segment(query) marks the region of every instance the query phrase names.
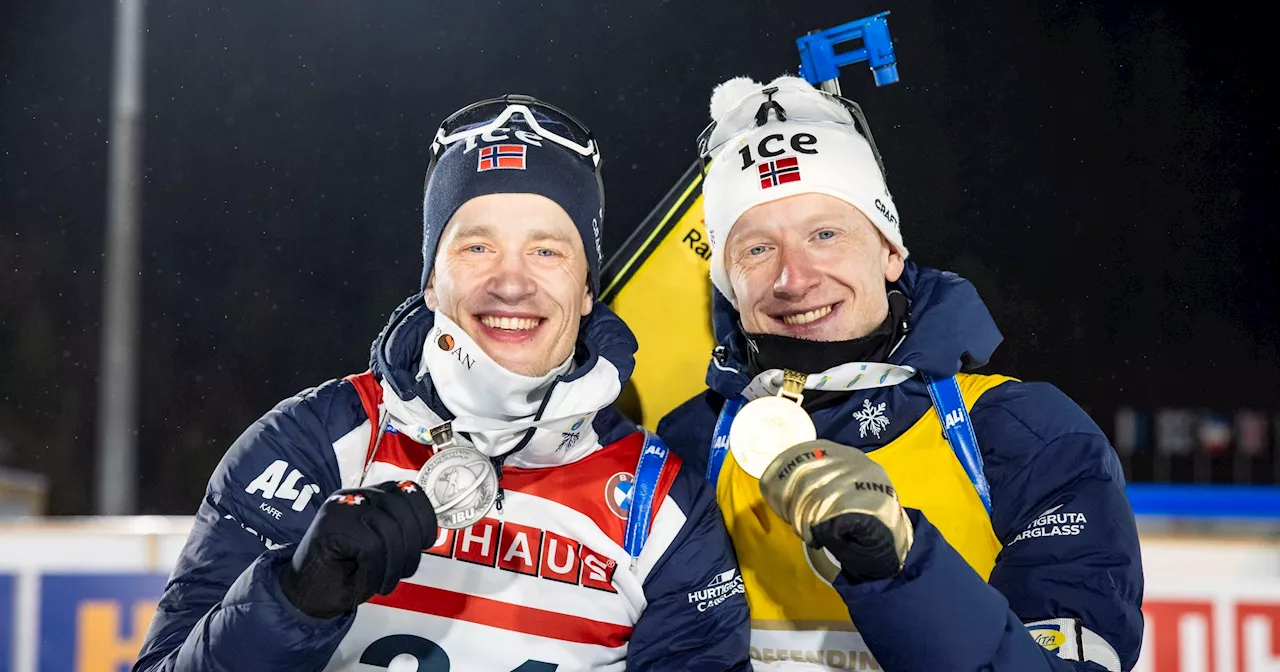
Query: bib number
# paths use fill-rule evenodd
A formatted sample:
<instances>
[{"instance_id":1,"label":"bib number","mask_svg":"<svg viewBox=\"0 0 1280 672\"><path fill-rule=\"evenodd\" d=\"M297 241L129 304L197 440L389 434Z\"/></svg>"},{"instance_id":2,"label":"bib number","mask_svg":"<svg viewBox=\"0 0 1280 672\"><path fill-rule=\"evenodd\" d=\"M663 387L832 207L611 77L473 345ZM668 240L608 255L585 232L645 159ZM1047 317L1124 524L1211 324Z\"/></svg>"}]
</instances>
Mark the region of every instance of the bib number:
<instances>
[{"instance_id":1,"label":"bib number","mask_svg":"<svg viewBox=\"0 0 1280 672\"><path fill-rule=\"evenodd\" d=\"M393 663L397 664L393 672L450 672L451 666L449 656L439 645L430 640L412 635L391 635L377 640L370 645L361 656L359 663L385 668L391 670ZM558 665L540 661L528 660L510 672L556 672Z\"/></svg>"}]
</instances>

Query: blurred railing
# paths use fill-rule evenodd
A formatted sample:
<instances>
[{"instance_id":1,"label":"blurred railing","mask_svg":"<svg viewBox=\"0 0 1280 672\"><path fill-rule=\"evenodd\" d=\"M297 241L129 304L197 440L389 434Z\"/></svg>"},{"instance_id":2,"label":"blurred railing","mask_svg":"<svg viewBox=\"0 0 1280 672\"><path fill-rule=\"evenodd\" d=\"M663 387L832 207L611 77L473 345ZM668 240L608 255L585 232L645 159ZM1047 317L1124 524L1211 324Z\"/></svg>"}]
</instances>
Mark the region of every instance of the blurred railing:
<instances>
[{"instance_id":1,"label":"blurred railing","mask_svg":"<svg viewBox=\"0 0 1280 672\"><path fill-rule=\"evenodd\" d=\"M1277 501L1271 489L1241 490L1238 497L1228 488L1186 488L1135 485L1131 491L1136 508L1160 513L1139 515L1145 580L1144 610L1146 625L1142 657L1137 672L1268 670L1280 662L1280 608L1280 517L1234 516L1228 507L1248 505L1250 514L1273 509ZM67 670L115 670L127 667L138 650L170 570L180 553L192 519L185 517L108 517L104 518L25 518L0 522L0 672L48 672Z\"/></svg>"}]
</instances>

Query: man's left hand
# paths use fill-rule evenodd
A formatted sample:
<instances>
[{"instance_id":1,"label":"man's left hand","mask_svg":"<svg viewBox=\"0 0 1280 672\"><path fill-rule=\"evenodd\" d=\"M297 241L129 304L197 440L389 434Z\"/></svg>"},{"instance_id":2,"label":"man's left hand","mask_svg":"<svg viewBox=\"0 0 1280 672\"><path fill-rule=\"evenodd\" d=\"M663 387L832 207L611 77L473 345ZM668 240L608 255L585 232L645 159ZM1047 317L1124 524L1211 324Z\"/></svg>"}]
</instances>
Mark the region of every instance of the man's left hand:
<instances>
[{"instance_id":1,"label":"man's left hand","mask_svg":"<svg viewBox=\"0 0 1280 672\"><path fill-rule=\"evenodd\" d=\"M913 540L913 528L884 469L858 449L825 440L817 440L796 445L775 458L762 475L760 485L763 494L772 509L792 526L800 537L811 546L825 548L840 563L842 572L850 581L859 582L887 578L901 571Z\"/></svg>"}]
</instances>

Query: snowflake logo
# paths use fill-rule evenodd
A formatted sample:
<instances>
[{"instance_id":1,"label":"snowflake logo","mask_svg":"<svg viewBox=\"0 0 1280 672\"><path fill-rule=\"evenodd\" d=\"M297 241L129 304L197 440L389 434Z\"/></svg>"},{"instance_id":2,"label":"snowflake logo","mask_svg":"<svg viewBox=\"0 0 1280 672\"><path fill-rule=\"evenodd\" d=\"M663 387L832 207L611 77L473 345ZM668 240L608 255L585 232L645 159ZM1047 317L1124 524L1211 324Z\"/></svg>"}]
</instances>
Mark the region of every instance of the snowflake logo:
<instances>
[{"instance_id":1,"label":"snowflake logo","mask_svg":"<svg viewBox=\"0 0 1280 672\"><path fill-rule=\"evenodd\" d=\"M869 399L864 399L863 408L853 413L853 417L859 421L860 438L864 438L869 430L878 439L884 429L888 426L890 421L885 414L886 403L882 402L873 407Z\"/></svg>"}]
</instances>

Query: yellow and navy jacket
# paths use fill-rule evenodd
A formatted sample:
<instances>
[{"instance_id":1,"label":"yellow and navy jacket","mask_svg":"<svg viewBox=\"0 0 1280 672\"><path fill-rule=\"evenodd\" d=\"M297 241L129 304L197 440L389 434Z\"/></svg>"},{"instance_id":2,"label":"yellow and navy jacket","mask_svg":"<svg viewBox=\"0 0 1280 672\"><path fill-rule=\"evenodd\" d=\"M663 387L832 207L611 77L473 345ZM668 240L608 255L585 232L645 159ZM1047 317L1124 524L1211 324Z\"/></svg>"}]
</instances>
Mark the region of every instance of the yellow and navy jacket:
<instances>
[{"instance_id":1,"label":"yellow and navy jacket","mask_svg":"<svg viewBox=\"0 0 1280 672\"><path fill-rule=\"evenodd\" d=\"M826 552L808 548L762 499L757 481L738 468L730 451L715 477L718 501L738 555L752 617L752 657L757 669L993 670L1003 672L1129 670L1136 664L1143 627L1141 605L1143 586L1138 537L1119 462L1105 435L1077 404L1051 385L969 372L986 363L1002 338L974 287L961 277L908 263L896 286L910 299L909 332L889 360L940 380L955 375L977 439L990 495L989 512L948 443L921 375L893 387L857 391L810 410L820 437L860 448L886 469L915 528L915 540L902 571L893 578L854 585L841 576L827 584L813 568ZM658 432L689 467L706 469L718 414L726 399L736 397L750 381L737 312L717 293L715 311L718 350L707 372L708 390L674 410L659 423Z\"/></svg>"}]
</instances>

